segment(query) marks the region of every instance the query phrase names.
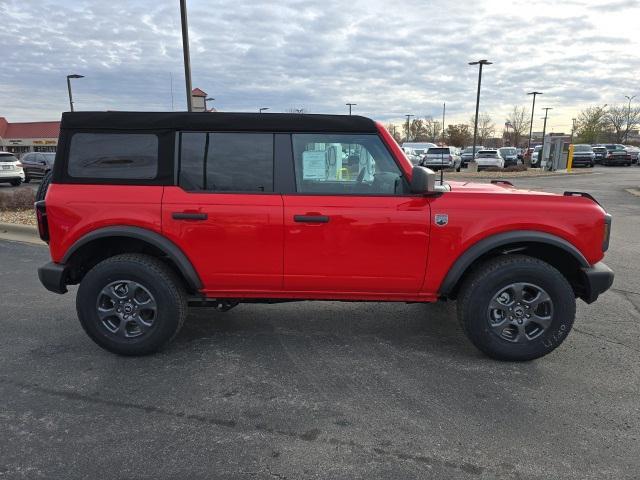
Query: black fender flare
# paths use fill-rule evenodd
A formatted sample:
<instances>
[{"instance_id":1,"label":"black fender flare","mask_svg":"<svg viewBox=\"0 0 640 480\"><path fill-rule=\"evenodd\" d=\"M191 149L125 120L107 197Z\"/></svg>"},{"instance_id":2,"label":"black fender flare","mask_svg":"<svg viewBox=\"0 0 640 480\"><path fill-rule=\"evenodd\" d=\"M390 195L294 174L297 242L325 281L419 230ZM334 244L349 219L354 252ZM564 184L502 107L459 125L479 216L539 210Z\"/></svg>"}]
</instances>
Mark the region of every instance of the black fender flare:
<instances>
[{"instance_id":1,"label":"black fender flare","mask_svg":"<svg viewBox=\"0 0 640 480\"><path fill-rule=\"evenodd\" d=\"M144 228L131 226L110 226L97 229L79 238L67 251L62 259L61 263L66 264L77 251L83 246L97 239L112 237L123 237L134 238L148 243L165 253L176 266L186 281L188 286L195 291L202 289L203 285L201 280L197 272L191 262L178 246L170 240L158 233Z\"/></svg>"},{"instance_id":2,"label":"black fender flare","mask_svg":"<svg viewBox=\"0 0 640 480\"><path fill-rule=\"evenodd\" d=\"M545 244L562 249L574 258L582 268L587 268L591 266L584 256L576 247L566 240L555 235L538 231L520 230L501 233L489 236L477 242L467 249L454 263L445 277L438 291L439 295L444 296L448 296L454 289L456 285L466 270L480 257L490 251L509 244L528 243Z\"/></svg>"}]
</instances>

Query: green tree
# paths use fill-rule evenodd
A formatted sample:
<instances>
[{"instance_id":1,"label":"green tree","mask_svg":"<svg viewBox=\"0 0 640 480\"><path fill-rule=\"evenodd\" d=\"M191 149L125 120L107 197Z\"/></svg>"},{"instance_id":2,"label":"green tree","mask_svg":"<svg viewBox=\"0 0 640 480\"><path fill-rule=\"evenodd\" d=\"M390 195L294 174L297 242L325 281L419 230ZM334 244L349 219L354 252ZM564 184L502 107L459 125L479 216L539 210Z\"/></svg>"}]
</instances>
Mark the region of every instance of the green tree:
<instances>
[{"instance_id":1,"label":"green tree","mask_svg":"<svg viewBox=\"0 0 640 480\"><path fill-rule=\"evenodd\" d=\"M580 112L577 118L576 125L576 130L577 142L581 143L594 144L604 140L607 135L607 130L608 126L606 105L602 106L590 106Z\"/></svg>"},{"instance_id":2,"label":"green tree","mask_svg":"<svg viewBox=\"0 0 640 480\"><path fill-rule=\"evenodd\" d=\"M447 144L459 147L463 147L468 145L472 142L473 134L470 126L466 124L451 124L447 126L446 133Z\"/></svg>"}]
</instances>

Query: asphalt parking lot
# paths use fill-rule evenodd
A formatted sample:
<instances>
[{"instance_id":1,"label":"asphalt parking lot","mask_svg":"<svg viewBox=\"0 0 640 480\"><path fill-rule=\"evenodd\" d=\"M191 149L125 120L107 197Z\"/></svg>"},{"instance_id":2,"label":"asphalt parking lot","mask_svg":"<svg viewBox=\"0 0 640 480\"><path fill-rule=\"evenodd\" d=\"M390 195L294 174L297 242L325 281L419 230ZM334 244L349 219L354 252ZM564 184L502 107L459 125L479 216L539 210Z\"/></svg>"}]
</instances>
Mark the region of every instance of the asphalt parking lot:
<instances>
[{"instance_id":1,"label":"asphalt parking lot","mask_svg":"<svg viewBox=\"0 0 640 480\"><path fill-rule=\"evenodd\" d=\"M640 187L640 168L598 168L591 175L515 180L517 186L551 191L578 190L591 192L614 216L611 244L605 262L617 272L614 287L591 306L579 302L575 327L563 345L547 357L530 363L500 363L484 357L467 342L456 322L454 304L417 304L314 302L240 306L226 313L195 308L175 342L163 353L143 358L122 358L102 351L84 334L75 316L75 289L63 297L45 291L37 281L36 268L49 259L44 247L0 241L0 433L0 478L114 478L125 479L271 478L373 479L446 478L478 479L637 478L640 464L640 199L624 190Z\"/></svg>"}]
</instances>

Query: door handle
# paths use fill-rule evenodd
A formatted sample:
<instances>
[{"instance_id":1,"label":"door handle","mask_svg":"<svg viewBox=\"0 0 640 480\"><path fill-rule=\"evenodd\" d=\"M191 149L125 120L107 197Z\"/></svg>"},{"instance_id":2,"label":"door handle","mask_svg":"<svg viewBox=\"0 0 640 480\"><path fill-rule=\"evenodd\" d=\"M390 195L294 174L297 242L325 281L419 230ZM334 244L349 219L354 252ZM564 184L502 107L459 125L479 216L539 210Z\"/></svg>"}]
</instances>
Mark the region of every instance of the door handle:
<instances>
[{"instance_id":1,"label":"door handle","mask_svg":"<svg viewBox=\"0 0 640 480\"><path fill-rule=\"evenodd\" d=\"M173 212L171 217L175 220L205 220L208 218L208 214L204 213L198 213L178 212Z\"/></svg>"},{"instance_id":2,"label":"door handle","mask_svg":"<svg viewBox=\"0 0 640 480\"><path fill-rule=\"evenodd\" d=\"M330 216L318 215L294 215L294 221L300 223L328 223L330 219Z\"/></svg>"}]
</instances>

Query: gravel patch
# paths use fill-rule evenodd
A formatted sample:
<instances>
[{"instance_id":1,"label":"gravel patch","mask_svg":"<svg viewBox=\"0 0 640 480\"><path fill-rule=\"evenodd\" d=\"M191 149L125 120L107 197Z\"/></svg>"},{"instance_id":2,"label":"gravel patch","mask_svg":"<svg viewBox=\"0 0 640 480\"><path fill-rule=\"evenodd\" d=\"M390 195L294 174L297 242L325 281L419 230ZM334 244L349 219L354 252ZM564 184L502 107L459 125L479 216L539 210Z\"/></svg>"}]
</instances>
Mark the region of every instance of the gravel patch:
<instances>
[{"instance_id":1,"label":"gravel patch","mask_svg":"<svg viewBox=\"0 0 640 480\"><path fill-rule=\"evenodd\" d=\"M34 210L32 209L19 209L17 210L0 210L0 223L9 223L25 225L37 225L37 222Z\"/></svg>"}]
</instances>

